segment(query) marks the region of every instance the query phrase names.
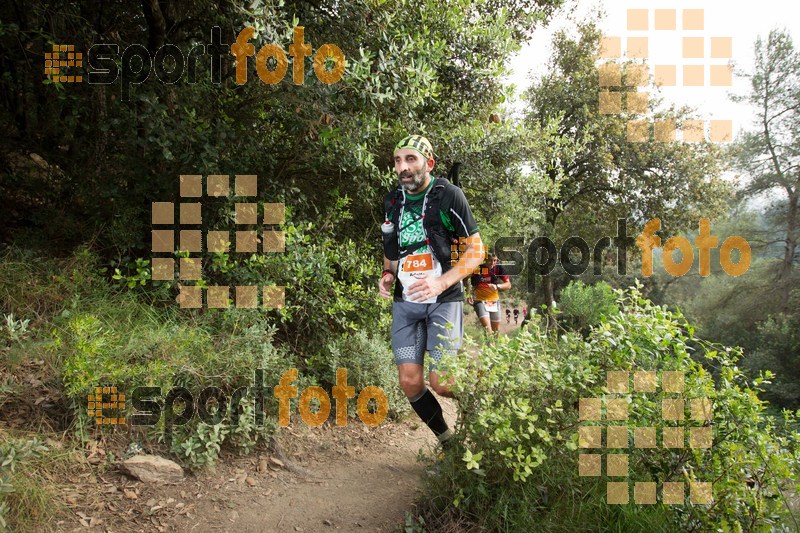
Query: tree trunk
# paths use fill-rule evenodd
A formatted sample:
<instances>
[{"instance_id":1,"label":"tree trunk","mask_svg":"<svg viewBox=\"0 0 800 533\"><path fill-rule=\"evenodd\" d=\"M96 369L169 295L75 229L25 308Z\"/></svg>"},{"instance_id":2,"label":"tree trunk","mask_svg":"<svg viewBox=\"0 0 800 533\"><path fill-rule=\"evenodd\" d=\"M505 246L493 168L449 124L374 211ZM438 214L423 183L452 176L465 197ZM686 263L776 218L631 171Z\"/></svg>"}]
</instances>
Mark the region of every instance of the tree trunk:
<instances>
[{"instance_id":1,"label":"tree trunk","mask_svg":"<svg viewBox=\"0 0 800 533\"><path fill-rule=\"evenodd\" d=\"M556 329L557 324L556 317L553 311L554 297L554 283L551 275L542 275L544 297L545 297L547 308L547 327L548 331Z\"/></svg>"},{"instance_id":2,"label":"tree trunk","mask_svg":"<svg viewBox=\"0 0 800 533\"><path fill-rule=\"evenodd\" d=\"M156 52L166 41L167 26L167 22L161 8L161 6L157 0L142 0L143 13L148 27L148 48L153 58Z\"/></svg>"},{"instance_id":3,"label":"tree trunk","mask_svg":"<svg viewBox=\"0 0 800 533\"><path fill-rule=\"evenodd\" d=\"M781 283L781 307L783 312L788 312L789 301L792 285L790 281L797 244L798 206L798 196L800 192L797 187L795 190L789 190L789 201L787 217L787 222L785 242L785 252L778 279Z\"/></svg>"},{"instance_id":4,"label":"tree trunk","mask_svg":"<svg viewBox=\"0 0 800 533\"><path fill-rule=\"evenodd\" d=\"M542 275L542 277L544 298L549 310L554 302L554 283L551 275Z\"/></svg>"},{"instance_id":5,"label":"tree trunk","mask_svg":"<svg viewBox=\"0 0 800 533\"><path fill-rule=\"evenodd\" d=\"M554 291L554 281L552 275L545 273L542 277L543 293L547 310L547 326L548 330L554 329L557 324L555 315L553 312L553 303L555 302ZM547 203L546 208L546 215L545 217L550 229L550 238L553 239L556 233L555 229L557 219L560 213L560 210L554 200ZM555 249L558 250L558 245ZM559 263L556 260L556 265Z\"/></svg>"}]
</instances>

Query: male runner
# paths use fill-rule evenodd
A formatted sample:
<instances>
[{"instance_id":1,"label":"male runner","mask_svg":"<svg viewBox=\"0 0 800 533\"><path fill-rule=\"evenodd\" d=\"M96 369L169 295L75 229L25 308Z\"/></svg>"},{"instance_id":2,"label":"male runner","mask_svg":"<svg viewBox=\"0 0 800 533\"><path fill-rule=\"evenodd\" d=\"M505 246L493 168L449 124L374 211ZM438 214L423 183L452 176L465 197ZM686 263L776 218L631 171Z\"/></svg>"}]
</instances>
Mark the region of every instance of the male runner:
<instances>
[{"instance_id":1,"label":"male runner","mask_svg":"<svg viewBox=\"0 0 800 533\"><path fill-rule=\"evenodd\" d=\"M494 254L490 254L480 268L480 272L472 275L470 279L472 294L467 301L472 304L481 323L488 333L499 334L501 312L499 290L509 290L511 286L510 278L497 263L498 259Z\"/></svg>"},{"instance_id":2,"label":"male runner","mask_svg":"<svg viewBox=\"0 0 800 533\"><path fill-rule=\"evenodd\" d=\"M379 285L380 295L388 299L394 283L392 311L392 345L399 374L399 382L413 409L443 444L452 434L444 419L441 406L425 384L423 373L424 354L427 348L431 359L428 377L432 389L442 396L450 397L451 382L444 383L436 369L444 352L453 352L460 347L463 334L463 291L461 280L467 276L483 261L483 247L476 223L463 192L443 178L432 179L430 174L435 163L432 145L425 137L412 135L401 140L394 149L394 164L399 180L399 187L387 195L384 202L384 270ZM452 266L451 245L454 239L464 239L466 249Z\"/></svg>"}]
</instances>

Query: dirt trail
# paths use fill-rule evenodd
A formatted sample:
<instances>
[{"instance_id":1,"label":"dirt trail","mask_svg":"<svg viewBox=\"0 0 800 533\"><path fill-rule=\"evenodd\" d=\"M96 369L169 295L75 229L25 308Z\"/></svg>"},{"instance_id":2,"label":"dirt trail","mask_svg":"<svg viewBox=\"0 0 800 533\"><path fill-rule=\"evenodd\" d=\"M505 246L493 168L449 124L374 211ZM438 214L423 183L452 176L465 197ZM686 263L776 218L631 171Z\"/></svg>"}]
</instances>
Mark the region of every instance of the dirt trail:
<instances>
[{"instance_id":1,"label":"dirt trail","mask_svg":"<svg viewBox=\"0 0 800 533\"><path fill-rule=\"evenodd\" d=\"M398 423L386 423L376 428L369 428L356 419L345 428L327 425L321 428L300 428L286 430L282 439L285 456L308 474L295 473L285 469L258 472L258 458L229 461L226 467L197 481L200 487L220 489L208 492L208 503L196 506L196 512L175 521L174 528L185 531L206 531L210 530L243 532L270 531L317 531L330 529L376 531L397 530L401 528L406 512L412 510L424 472L424 465L417 460L419 451L430 455L436 442L434 435L412 415ZM445 408L447 421L452 424L456 416L454 404L448 400L439 398ZM255 483L251 486L239 478L247 474Z\"/></svg>"},{"instance_id":2,"label":"dirt trail","mask_svg":"<svg viewBox=\"0 0 800 533\"><path fill-rule=\"evenodd\" d=\"M313 429L300 422L279 431L278 440L282 455L266 450L246 456L226 454L219 458L216 467L188 475L179 484L163 485L143 483L123 475L114 465L93 467L91 458L85 466L66 476L59 495L66 507L52 527L56 531L150 531L311 532L331 530L350 531L401 531L407 511L413 511L425 473L425 465L418 460L419 453L432 456L436 441L432 432L412 413L400 422L386 422L375 428L366 427L359 419L350 419L346 428L328 424ZM456 421L455 403L439 397L450 425Z\"/></svg>"}]
</instances>

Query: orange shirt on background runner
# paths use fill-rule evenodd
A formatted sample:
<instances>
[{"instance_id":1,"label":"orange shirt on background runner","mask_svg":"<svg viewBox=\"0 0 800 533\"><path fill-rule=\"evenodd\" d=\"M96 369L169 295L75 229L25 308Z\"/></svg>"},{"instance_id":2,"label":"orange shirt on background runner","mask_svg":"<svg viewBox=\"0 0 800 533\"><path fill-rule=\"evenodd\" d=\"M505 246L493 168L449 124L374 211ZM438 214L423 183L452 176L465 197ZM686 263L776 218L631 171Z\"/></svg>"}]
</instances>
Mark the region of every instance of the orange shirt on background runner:
<instances>
[{"instance_id":1,"label":"orange shirt on background runner","mask_svg":"<svg viewBox=\"0 0 800 533\"><path fill-rule=\"evenodd\" d=\"M474 299L482 301L496 301L500 299L498 290L490 288L490 285L497 285L506 282L509 278L498 264L488 269L487 273L474 274L471 279L471 283L474 288ZM482 272L485 267L481 267Z\"/></svg>"}]
</instances>

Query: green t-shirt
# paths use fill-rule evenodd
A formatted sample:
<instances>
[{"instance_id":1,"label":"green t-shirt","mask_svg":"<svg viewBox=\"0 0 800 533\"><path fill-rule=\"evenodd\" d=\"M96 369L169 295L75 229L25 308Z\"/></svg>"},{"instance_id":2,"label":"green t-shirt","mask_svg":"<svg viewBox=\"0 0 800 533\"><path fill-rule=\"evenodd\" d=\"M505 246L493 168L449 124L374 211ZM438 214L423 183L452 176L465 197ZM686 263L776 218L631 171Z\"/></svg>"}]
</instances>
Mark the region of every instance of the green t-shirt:
<instances>
[{"instance_id":1,"label":"green t-shirt","mask_svg":"<svg viewBox=\"0 0 800 533\"><path fill-rule=\"evenodd\" d=\"M449 184L441 194L439 206L439 215L443 226L452 238L468 237L478 232L478 227L462 189ZM425 240L422 216L422 210L426 195L432 188L435 181L432 177L431 182L426 190L416 195L406 194L406 200L401 219L398 225L400 246L404 247ZM436 302L463 301L463 285L459 283L447 289L437 297ZM391 220L393 216L394 207L390 201L395 194L393 190L387 195L384 205L385 216ZM402 301L402 285L397 281L395 288L395 301ZM412 253L417 254L432 252L429 246L424 245Z\"/></svg>"}]
</instances>

